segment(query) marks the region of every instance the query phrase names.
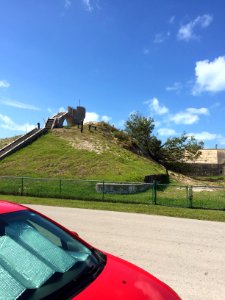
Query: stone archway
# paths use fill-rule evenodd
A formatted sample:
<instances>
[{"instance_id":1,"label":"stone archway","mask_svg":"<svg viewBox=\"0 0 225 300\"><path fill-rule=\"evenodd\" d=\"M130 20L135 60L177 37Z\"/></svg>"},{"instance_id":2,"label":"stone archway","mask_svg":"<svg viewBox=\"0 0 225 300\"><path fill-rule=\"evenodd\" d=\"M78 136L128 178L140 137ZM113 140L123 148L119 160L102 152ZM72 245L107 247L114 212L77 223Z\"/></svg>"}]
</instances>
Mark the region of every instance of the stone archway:
<instances>
[{"instance_id":1,"label":"stone archway","mask_svg":"<svg viewBox=\"0 0 225 300\"><path fill-rule=\"evenodd\" d=\"M60 112L54 116L48 119L45 125L45 128L50 129L55 128L59 128L63 127L63 124L66 119L67 123L68 126L83 125L86 113L86 109L83 107L79 106L75 109L69 106L67 112Z\"/></svg>"}]
</instances>

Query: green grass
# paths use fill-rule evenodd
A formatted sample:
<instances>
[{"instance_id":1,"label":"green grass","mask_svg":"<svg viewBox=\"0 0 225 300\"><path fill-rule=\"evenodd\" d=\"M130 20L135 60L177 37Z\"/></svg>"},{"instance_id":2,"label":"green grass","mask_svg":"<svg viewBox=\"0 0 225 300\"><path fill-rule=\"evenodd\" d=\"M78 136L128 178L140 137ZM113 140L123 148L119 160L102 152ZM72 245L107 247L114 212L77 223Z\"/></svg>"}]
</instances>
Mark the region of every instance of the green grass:
<instances>
[{"instance_id":1,"label":"green grass","mask_svg":"<svg viewBox=\"0 0 225 300\"><path fill-rule=\"evenodd\" d=\"M221 175L217 175L219 176L206 176L208 177L200 176L194 176L193 178L197 180L201 180L202 182L206 181L207 182L216 182L220 183L225 181L225 176Z\"/></svg>"},{"instance_id":2,"label":"green grass","mask_svg":"<svg viewBox=\"0 0 225 300\"><path fill-rule=\"evenodd\" d=\"M156 205L138 204L112 203L105 202L85 201L78 200L60 199L55 199L32 197L23 197L11 195L0 195L1 199L13 201L18 203L27 204L35 204L56 206L63 207L73 207L85 209L95 209L102 210L117 211L131 213L140 213L152 215L159 215L173 217L186 218L204 220L225 222L225 211L215 211L209 210L193 209L170 207L165 207Z\"/></svg>"},{"instance_id":3,"label":"green grass","mask_svg":"<svg viewBox=\"0 0 225 300\"><path fill-rule=\"evenodd\" d=\"M216 187L212 186L208 187L199 186L197 187L193 187L192 193L193 197L192 201L189 200L188 193L188 187L186 186L169 185L164 188L160 188L164 186L159 186L159 190L157 192L157 204L161 205L174 206L184 207L201 208L206 209L225 210L225 187Z\"/></svg>"},{"instance_id":4,"label":"green grass","mask_svg":"<svg viewBox=\"0 0 225 300\"><path fill-rule=\"evenodd\" d=\"M150 203L151 199L151 188L144 192L139 193L122 195L118 194L103 194L96 191L96 184L102 181L93 181L71 180L63 180L54 178L50 179L36 178L32 178L4 177L0 177L0 190L2 194L9 194L29 196L46 197L67 198L76 199L93 200L113 202L141 203Z\"/></svg>"},{"instance_id":5,"label":"green grass","mask_svg":"<svg viewBox=\"0 0 225 300\"><path fill-rule=\"evenodd\" d=\"M193 205L193 207L197 208L216 209L225 210L225 188L217 187L212 187L212 191L203 190L200 192L194 192Z\"/></svg>"},{"instance_id":6,"label":"green grass","mask_svg":"<svg viewBox=\"0 0 225 300\"><path fill-rule=\"evenodd\" d=\"M185 207L189 207L189 203L187 199L187 187L185 186L170 185L164 186L166 185L162 185L157 187L157 204L161 205L172 206Z\"/></svg>"},{"instance_id":7,"label":"green grass","mask_svg":"<svg viewBox=\"0 0 225 300\"><path fill-rule=\"evenodd\" d=\"M141 192L132 194L116 194L100 193L96 191L96 184L102 181L64 180L53 178L49 179L39 178L0 177L0 190L2 194L10 194L27 196L38 197L73 199L88 200L123 203L138 204L149 204L153 203L153 190L151 185L145 192ZM156 204L164 206L183 207L202 208L206 209L225 210L225 187L193 187L192 196L193 194L192 201L190 200L189 193L189 187L187 186L168 184L170 185L157 185L157 191Z\"/></svg>"},{"instance_id":8,"label":"green grass","mask_svg":"<svg viewBox=\"0 0 225 300\"><path fill-rule=\"evenodd\" d=\"M170 185L165 187L161 186L157 192L157 205L152 205L152 190L150 189L145 192L127 195L114 195L97 193L95 187L97 182L107 181L112 182L143 182L144 176L151 174L164 174L165 170L158 164L128 150L130 141L120 134L115 134L115 130L106 125L97 130L89 131L86 126L82 134L78 128L68 128L56 129L40 138L28 146L0 161L0 176L8 176L29 177L31 178L0 178L0 190L4 197L9 194L40 197L36 198L27 197L17 198L49 205L55 204L61 206L75 205L78 207L126 211L193 218L219 220L224 217L224 212L215 212L203 210L185 209L191 204L187 199L187 188ZM205 191L193 193L192 207L196 208L215 209L225 210L225 189L213 189L213 192ZM78 182L74 179L89 180L97 180ZM211 180L221 180L224 178L218 177ZM86 201L70 200L65 199L78 199ZM66 198L60 200L54 198ZM7 141L0 141L6 144ZM46 180L43 178L51 178ZM63 178L68 180L60 180Z\"/></svg>"},{"instance_id":9,"label":"green grass","mask_svg":"<svg viewBox=\"0 0 225 300\"><path fill-rule=\"evenodd\" d=\"M144 175L165 173L165 170L158 164L123 148L116 139L113 134L100 131L88 131L86 128L82 134L76 127L70 128L56 129L40 138L28 146L7 157L0 162L0 176L21 176L47 178L61 178L92 179L110 181L144 181Z\"/></svg>"}]
</instances>

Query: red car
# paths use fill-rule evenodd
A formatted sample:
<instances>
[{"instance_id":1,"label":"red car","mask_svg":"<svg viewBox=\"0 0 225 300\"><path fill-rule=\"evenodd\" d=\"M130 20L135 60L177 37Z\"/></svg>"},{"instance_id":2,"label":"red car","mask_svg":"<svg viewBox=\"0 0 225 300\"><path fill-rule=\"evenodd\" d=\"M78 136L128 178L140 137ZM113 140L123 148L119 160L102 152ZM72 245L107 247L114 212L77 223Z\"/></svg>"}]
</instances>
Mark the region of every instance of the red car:
<instances>
[{"instance_id":1,"label":"red car","mask_svg":"<svg viewBox=\"0 0 225 300\"><path fill-rule=\"evenodd\" d=\"M168 286L150 274L136 266L130 263L112 255L98 250L81 239L77 234L67 229L39 213L29 208L18 204L5 201L0 201L0 299L28 299L32 300L41 299L49 299L102 300L163 300L161 299L171 300L180 299L178 295Z\"/></svg>"}]
</instances>

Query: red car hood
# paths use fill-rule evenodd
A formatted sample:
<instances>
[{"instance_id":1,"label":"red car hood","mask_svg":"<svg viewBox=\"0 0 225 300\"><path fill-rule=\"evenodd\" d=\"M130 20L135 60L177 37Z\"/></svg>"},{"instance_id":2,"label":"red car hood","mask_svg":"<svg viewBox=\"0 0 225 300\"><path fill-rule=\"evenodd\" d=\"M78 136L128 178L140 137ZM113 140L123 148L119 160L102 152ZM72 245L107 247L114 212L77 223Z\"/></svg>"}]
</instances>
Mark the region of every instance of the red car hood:
<instances>
[{"instance_id":1,"label":"red car hood","mask_svg":"<svg viewBox=\"0 0 225 300\"><path fill-rule=\"evenodd\" d=\"M79 294L72 299L77 300L176 300L180 299L178 295L168 286L150 274L136 266L132 265L132 264L114 256L107 254L107 262L105 267L100 275L87 287Z\"/></svg>"}]
</instances>

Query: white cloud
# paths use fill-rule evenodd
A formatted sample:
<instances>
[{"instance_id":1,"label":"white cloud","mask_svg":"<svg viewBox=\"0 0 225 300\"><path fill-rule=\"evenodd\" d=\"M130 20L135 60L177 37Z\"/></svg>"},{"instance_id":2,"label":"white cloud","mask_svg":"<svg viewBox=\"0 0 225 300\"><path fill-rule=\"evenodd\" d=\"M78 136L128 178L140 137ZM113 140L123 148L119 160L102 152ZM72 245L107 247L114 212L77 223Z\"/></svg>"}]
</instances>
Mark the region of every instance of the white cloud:
<instances>
[{"instance_id":1,"label":"white cloud","mask_svg":"<svg viewBox=\"0 0 225 300\"><path fill-rule=\"evenodd\" d=\"M92 122L90 121L96 122L100 121L100 117L97 113L93 112L86 112L85 123L88 122Z\"/></svg>"},{"instance_id":2,"label":"white cloud","mask_svg":"<svg viewBox=\"0 0 225 300\"><path fill-rule=\"evenodd\" d=\"M159 130L157 131L160 136L172 136L176 135L176 131L174 129L166 128L159 128L161 129L157 129Z\"/></svg>"},{"instance_id":3,"label":"white cloud","mask_svg":"<svg viewBox=\"0 0 225 300\"><path fill-rule=\"evenodd\" d=\"M90 0L82 0L84 5L85 5L86 9L91 12L93 9L92 4L91 6Z\"/></svg>"},{"instance_id":4,"label":"white cloud","mask_svg":"<svg viewBox=\"0 0 225 300\"><path fill-rule=\"evenodd\" d=\"M63 107L60 107L58 111L59 112L66 112L68 110Z\"/></svg>"},{"instance_id":5,"label":"white cloud","mask_svg":"<svg viewBox=\"0 0 225 300\"><path fill-rule=\"evenodd\" d=\"M198 122L199 120L199 115L209 115L209 110L206 108L198 108L200 109L192 108L187 108L185 111L172 115L169 117L169 121L173 122L176 124L180 124L191 125Z\"/></svg>"},{"instance_id":6,"label":"white cloud","mask_svg":"<svg viewBox=\"0 0 225 300\"><path fill-rule=\"evenodd\" d=\"M71 0L65 0L64 4L65 8L69 8L72 4Z\"/></svg>"},{"instance_id":7,"label":"white cloud","mask_svg":"<svg viewBox=\"0 0 225 300\"><path fill-rule=\"evenodd\" d=\"M209 110L206 108L198 108L200 109L194 108L187 108L186 110L188 113L200 115L209 115Z\"/></svg>"},{"instance_id":8,"label":"white cloud","mask_svg":"<svg viewBox=\"0 0 225 300\"><path fill-rule=\"evenodd\" d=\"M9 99L7 100L0 100L1 103L7 106L9 106L22 109L33 110L37 111L40 110L38 107L28 104L27 104L13 100Z\"/></svg>"},{"instance_id":9,"label":"white cloud","mask_svg":"<svg viewBox=\"0 0 225 300\"><path fill-rule=\"evenodd\" d=\"M9 117L5 115L0 114L0 127L8 130L17 131L27 132L35 128L35 125L27 123L21 124L17 124Z\"/></svg>"},{"instance_id":10,"label":"white cloud","mask_svg":"<svg viewBox=\"0 0 225 300\"><path fill-rule=\"evenodd\" d=\"M221 107L221 103L219 102L214 102L210 107L210 109L218 109L216 108Z\"/></svg>"},{"instance_id":11,"label":"white cloud","mask_svg":"<svg viewBox=\"0 0 225 300\"><path fill-rule=\"evenodd\" d=\"M172 24L174 24L175 20L175 16L171 16L170 20L169 18L169 23Z\"/></svg>"},{"instance_id":12,"label":"white cloud","mask_svg":"<svg viewBox=\"0 0 225 300\"><path fill-rule=\"evenodd\" d=\"M123 130L125 126L125 122L127 121L123 120L120 120L116 123L114 123L114 126L119 129Z\"/></svg>"},{"instance_id":13,"label":"white cloud","mask_svg":"<svg viewBox=\"0 0 225 300\"><path fill-rule=\"evenodd\" d=\"M47 110L47 111L51 116L52 117L56 115L61 112L65 112L68 110L63 107L59 107L58 109L53 109L48 107Z\"/></svg>"},{"instance_id":14,"label":"white cloud","mask_svg":"<svg viewBox=\"0 0 225 300\"><path fill-rule=\"evenodd\" d=\"M1 80L0 83L0 88L6 88L10 87L10 84L5 80Z\"/></svg>"},{"instance_id":15,"label":"white cloud","mask_svg":"<svg viewBox=\"0 0 225 300\"><path fill-rule=\"evenodd\" d=\"M167 86L166 89L168 91L175 91L177 93L181 92L180 91L183 87L181 83L179 82L174 82L174 84L170 86Z\"/></svg>"},{"instance_id":16,"label":"white cloud","mask_svg":"<svg viewBox=\"0 0 225 300\"><path fill-rule=\"evenodd\" d=\"M193 94L195 95L204 92L216 92L225 91L225 56L220 56L210 63L209 60L205 60L196 62L195 73L196 78L196 82L193 89Z\"/></svg>"},{"instance_id":17,"label":"white cloud","mask_svg":"<svg viewBox=\"0 0 225 300\"><path fill-rule=\"evenodd\" d=\"M198 37L195 32L196 28L207 28L211 23L213 19L214 18L210 15L206 14L205 15L199 16L197 18L190 22L180 27L180 28L177 35L178 39L186 41L190 41L189 40L198 38Z\"/></svg>"},{"instance_id":18,"label":"white cloud","mask_svg":"<svg viewBox=\"0 0 225 300\"><path fill-rule=\"evenodd\" d=\"M99 121L109 122L112 118L108 116L104 115L102 116L98 114L95 112L86 112L86 116L84 122L84 123L91 122L101 122Z\"/></svg>"},{"instance_id":19,"label":"white cloud","mask_svg":"<svg viewBox=\"0 0 225 300\"><path fill-rule=\"evenodd\" d=\"M101 117L101 120L105 122L109 122L112 118L108 116L105 115Z\"/></svg>"},{"instance_id":20,"label":"white cloud","mask_svg":"<svg viewBox=\"0 0 225 300\"><path fill-rule=\"evenodd\" d=\"M209 141L214 140L219 137L217 136L219 135L211 133L204 131L200 133L192 133L188 134L191 135L189 136L194 135L196 139L201 140Z\"/></svg>"},{"instance_id":21,"label":"white cloud","mask_svg":"<svg viewBox=\"0 0 225 300\"><path fill-rule=\"evenodd\" d=\"M154 43L159 44L163 43L164 42L169 39L171 34L169 33L171 32L166 32L168 33L158 33L156 34L154 39Z\"/></svg>"},{"instance_id":22,"label":"white cloud","mask_svg":"<svg viewBox=\"0 0 225 300\"><path fill-rule=\"evenodd\" d=\"M155 128L160 127L162 123L163 122L156 120L158 121L154 120L154 122Z\"/></svg>"},{"instance_id":23,"label":"white cloud","mask_svg":"<svg viewBox=\"0 0 225 300\"><path fill-rule=\"evenodd\" d=\"M198 122L199 118L198 115L196 115L186 112L181 112L179 113L178 113L172 116L170 116L170 121L174 122L176 124L181 124L190 125L195 123Z\"/></svg>"},{"instance_id":24,"label":"white cloud","mask_svg":"<svg viewBox=\"0 0 225 300\"><path fill-rule=\"evenodd\" d=\"M194 136L197 140L204 141L211 141L215 140L216 141L222 145L225 145L225 137L223 135L219 134L210 133L206 131L204 131L200 133L191 133L187 134L190 136Z\"/></svg>"},{"instance_id":25,"label":"white cloud","mask_svg":"<svg viewBox=\"0 0 225 300\"><path fill-rule=\"evenodd\" d=\"M225 145L225 137L221 135L219 135L218 140L218 141L221 145Z\"/></svg>"},{"instance_id":26,"label":"white cloud","mask_svg":"<svg viewBox=\"0 0 225 300\"><path fill-rule=\"evenodd\" d=\"M160 105L158 100L157 98L153 98L153 99L146 101L144 103L149 105L150 110L156 114L158 115L162 115L168 113L169 111L167 107L163 105Z\"/></svg>"}]
</instances>

